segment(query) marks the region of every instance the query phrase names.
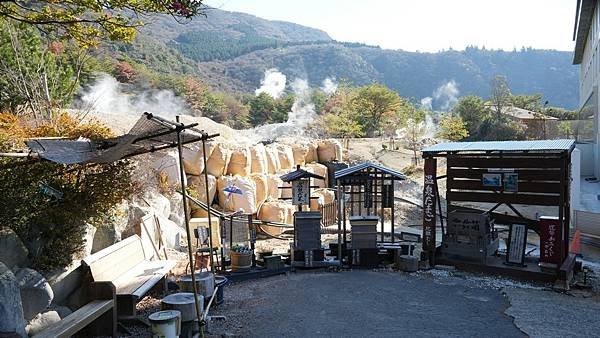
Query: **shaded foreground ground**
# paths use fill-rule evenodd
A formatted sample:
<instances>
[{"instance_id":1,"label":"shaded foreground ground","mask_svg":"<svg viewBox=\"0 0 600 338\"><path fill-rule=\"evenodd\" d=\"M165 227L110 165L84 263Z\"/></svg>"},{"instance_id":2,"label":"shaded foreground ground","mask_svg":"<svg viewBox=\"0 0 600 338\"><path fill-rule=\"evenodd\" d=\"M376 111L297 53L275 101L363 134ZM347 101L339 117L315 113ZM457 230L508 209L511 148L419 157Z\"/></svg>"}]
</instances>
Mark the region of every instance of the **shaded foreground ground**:
<instances>
[{"instance_id":1,"label":"shaded foreground ground","mask_svg":"<svg viewBox=\"0 0 600 338\"><path fill-rule=\"evenodd\" d=\"M576 288L566 294L552 291L549 285L523 283L499 277L467 273L450 269L436 269L408 274L399 272L364 270L337 272L319 272L305 271L228 285L225 290L225 303L211 311L211 315L225 315L227 320L213 320L205 337L397 337L401 336L436 337L600 337L600 303L598 279L600 264L587 262L593 270L588 275L588 288ZM159 310L160 300L149 295L137 306L143 316ZM147 337L151 334L146 326L129 327L130 334L123 337Z\"/></svg>"},{"instance_id":2,"label":"shaded foreground ground","mask_svg":"<svg viewBox=\"0 0 600 338\"><path fill-rule=\"evenodd\" d=\"M438 283L431 276L407 275L394 272L379 272L364 270L340 272L304 272L232 285L226 291L226 303L216 312L228 316L225 322L212 322L210 334L252 337L310 337L323 336L350 337L371 336L382 337L415 336L452 336L521 337L525 336L513 323L513 319L503 313L509 304L502 292L496 289L473 287L456 283Z\"/></svg>"}]
</instances>

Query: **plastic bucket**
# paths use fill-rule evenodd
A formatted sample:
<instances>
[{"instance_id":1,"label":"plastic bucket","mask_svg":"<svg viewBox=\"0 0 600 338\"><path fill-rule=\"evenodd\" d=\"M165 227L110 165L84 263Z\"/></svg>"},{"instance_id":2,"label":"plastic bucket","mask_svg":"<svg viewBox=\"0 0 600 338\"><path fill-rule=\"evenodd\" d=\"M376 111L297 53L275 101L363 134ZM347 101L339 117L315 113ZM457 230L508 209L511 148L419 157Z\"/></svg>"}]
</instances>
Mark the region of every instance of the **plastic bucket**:
<instances>
[{"instance_id":1,"label":"plastic bucket","mask_svg":"<svg viewBox=\"0 0 600 338\"><path fill-rule=\"evenodd\" d=\"M231 267L232 271L237 272L241 272L250 270L252 262L252 254L250 253L246 253L230 252L231 262Z\"/></svg>"}]
</instances>

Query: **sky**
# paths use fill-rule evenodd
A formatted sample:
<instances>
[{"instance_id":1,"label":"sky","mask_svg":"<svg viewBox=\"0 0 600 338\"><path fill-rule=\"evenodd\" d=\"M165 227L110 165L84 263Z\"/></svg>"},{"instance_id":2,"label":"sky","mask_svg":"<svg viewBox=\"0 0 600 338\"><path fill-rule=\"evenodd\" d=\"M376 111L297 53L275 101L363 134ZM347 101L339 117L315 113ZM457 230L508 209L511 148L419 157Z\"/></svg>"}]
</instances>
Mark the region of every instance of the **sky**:
<instances>
[{"instance_id":1,"label":"sky","mask_svg":"<svg viewBox=\"0 0 600 338\"><path fill-rule=\"evenodd\" d=\"M433 52L450 49L461 50L470 45L495 49L511 50L526 47L571 51L575 45L572 39L576 0L309 0L204 0L205 4L225 10L249 13L266 19L288 21L324 30L335 40L353 42L360 42L388 49L400 49L410 51Z\"/></svg>"}]
</instances>

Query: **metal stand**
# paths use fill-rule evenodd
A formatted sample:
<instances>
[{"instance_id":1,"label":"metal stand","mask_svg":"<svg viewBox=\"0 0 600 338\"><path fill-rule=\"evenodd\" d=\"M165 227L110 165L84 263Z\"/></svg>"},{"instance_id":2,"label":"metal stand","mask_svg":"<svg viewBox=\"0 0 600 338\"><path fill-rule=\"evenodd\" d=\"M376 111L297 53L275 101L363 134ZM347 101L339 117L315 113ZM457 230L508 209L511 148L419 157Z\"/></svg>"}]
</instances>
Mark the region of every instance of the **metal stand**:
<instances>
[{"instance_id":1,"label":"metal stand","mask_svg":"<svg viewBox=\"0 0 600 338\"><path fill-rule=\"evenodd\" d=\"M195 267L192 249L191 231L190 231L188 210L187 193L185 180L186 179L183 162L183 150L181 132L185 129L183 124L176 127L178 146L179 164L183 206L188 248L188 255L191 273L193 287L194 303L198 321L201 322L201 314L198 302L198 293L195 275ZM177 116L176 120L179 124L179 116ZM212 244L210 244L211 248L212 251ZM211 265L212 263L212 257L211 259ZM208 184L206 184L207 188Z\"/></svg>"}]
</instances>

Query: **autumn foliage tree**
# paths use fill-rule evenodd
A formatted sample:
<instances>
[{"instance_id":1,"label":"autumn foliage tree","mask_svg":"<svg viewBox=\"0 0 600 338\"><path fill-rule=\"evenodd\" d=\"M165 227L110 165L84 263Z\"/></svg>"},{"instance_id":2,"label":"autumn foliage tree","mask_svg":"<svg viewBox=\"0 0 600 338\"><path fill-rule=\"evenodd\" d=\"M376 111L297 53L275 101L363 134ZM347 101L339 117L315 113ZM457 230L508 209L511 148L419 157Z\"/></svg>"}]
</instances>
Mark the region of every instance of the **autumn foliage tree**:
<instances>
[{"instance_id":1,"label":"autumn foliage tree","mask_svg":"<svg viewBox=\"0 0 600 338\"><path fill-rule=\"evenodd\" d=\"M375 83L370 85L358 88L356 95L353 99L353 104L356 110L360 115L360 123L364 126L364 130L367 136L372 137L377 132L382 133L383 125L387 123L390 119L396 115L402 106L402 101L399 95L384 85Z\"/></svg>"},{"instance_id":2,"label":"autumn foliage tree","mask_svg":"<svg viewBox=\"0 0 600 338\"><path fill-rule=\"evenodd\" d=\"M439 122L439 126L440 130L437 136L440 138L452 141L458 141L465 138L469 136L469 132L467 128L465 123L460 116L456 115L449 114L442 117Z\"/></svg>"},{"instance_id":3,"label":"autumn foliage tree","mask_svg":"<svg viewBox=\"0 0 600 338\"><path fill-rule=\"evenodd\" d=\"M65 38L76 40L81 47L97 46L104 39L131 42L136 34L136 29L144 24L142 20L146 15L155 14L168 14L179 20L190 19L203 13L203 7L202 0L101 0L97 1L77 0L56 1L52 0L1 0L0 5L0 18L5 18L33 26L44 32L52 33Z\"/></svg>"},{"instance_id":4,"label":"autumn foliage tree","mask_svg":"<svg viewBox=\"0 0 600 338\"><path fill-rule=\"evenodd\" d=\"M125 61L119 61L115 66L115 77L119 82L126 83L131 83L135 82L137 78L137 74L135 70L131 64Z\"/></svg>"}]
</instances>

